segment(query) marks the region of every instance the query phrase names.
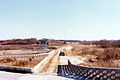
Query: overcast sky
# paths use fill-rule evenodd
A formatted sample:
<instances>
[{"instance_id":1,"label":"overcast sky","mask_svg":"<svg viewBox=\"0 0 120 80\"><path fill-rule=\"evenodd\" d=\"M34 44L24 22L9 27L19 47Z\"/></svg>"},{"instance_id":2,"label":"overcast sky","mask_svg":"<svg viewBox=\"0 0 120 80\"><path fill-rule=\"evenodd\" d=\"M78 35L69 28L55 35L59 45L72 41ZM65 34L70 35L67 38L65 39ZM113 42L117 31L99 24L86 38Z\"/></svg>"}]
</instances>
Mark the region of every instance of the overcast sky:
<instances>
[{"instance_id":1,"label":"overcast sky","mask_svg":"<svg viewBox=\"0 0 120 80\"><path fill-rule=\"evenodd\" d=\"M43 38L60 39L66 39L85 40L91 40L110 39L120 39L120 0L0 0L0 40L6 39L21 38L29 38L33 37L39 39Z\"/></svg>"}]
</instances>

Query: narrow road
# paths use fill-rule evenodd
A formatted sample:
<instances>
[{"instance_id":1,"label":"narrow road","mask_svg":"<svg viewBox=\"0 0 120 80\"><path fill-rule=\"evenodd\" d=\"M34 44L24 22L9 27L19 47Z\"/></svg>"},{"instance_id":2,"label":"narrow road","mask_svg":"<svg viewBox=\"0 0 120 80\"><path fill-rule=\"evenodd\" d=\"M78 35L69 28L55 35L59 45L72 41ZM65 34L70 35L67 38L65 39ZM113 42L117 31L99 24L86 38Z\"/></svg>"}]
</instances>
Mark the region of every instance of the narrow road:
<instances>
[{"instance_id":1,"label":"narrow road","mask_svg":"<svg viewBox=\"0 0 120 80\"><path fill-rule=\"evenodd\" d=\"M64 60L62 63L60 56L59 57L60 52L66 52L66 55L68 55L68 52L69 54L72 48L71 46L65 46L63 47L62 47L58 49L55 51L54 50L51 54L50 53L48 57L45 58L47 59L45 59L40 63L36 66L35 66L33 70L34 70L35 73L49 73L47 74L53 73L57 73L57 71L58 65L64 63L66 60L66 62L69 60L64 58Z\"/></svg>"},{"instance_id":2,"label":"narrow road","mask_svg":"<svg viewBox=\"0 0 120 80\"><path fill-rule=\"evenodd\" d=\"M71 56L71 54L72 50L71 52L72 47L70 46L64 46L56 50L51 52L48 56L49 57L47 57L36 66L33 68L33 71L35 74L42 73L48 74L57 73L58 65L67 65L68 64L68 60L69 60L73 63L78 64L83 63L83 61L80 61L77 57ZM65 56L59 56L60 52L65 52Z\"/></svg>"}]
</instances>

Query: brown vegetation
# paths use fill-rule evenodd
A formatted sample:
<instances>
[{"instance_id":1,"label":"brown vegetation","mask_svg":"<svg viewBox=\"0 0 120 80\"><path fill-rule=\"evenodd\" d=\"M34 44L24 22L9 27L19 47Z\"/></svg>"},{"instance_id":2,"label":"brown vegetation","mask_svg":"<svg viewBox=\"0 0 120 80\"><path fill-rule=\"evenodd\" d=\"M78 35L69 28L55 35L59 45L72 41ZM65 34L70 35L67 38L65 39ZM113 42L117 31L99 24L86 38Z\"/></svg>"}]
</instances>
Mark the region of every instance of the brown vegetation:
<instances>
[{"instance_id":1,"label":"brown vegetation","mask_svg":"<svg viewBox=\"0 0 120 80\"><path fill-rule=\"evenodd\" d=\"M9 66L22 67L33 68L35 66L44 59L44 57L36 58L33 57L33 58L19 59L14 58L10 58L0 59L0 66Z\"/></svg>"},{"instance_id":2,"label":"brown vegetation","mask_svg":"<svg viewBox=\"0 0 120 80\"><path fill-rule=\"evenodd\" d=\"M31 38L29 39L19 39L5 40L1 40L0 43L0 50L22 50L35 49L40 48L39 42L40 41L35 38ZM65 45L66 44L65 41L55 40L47 40L47 48L50 49L56 49L60 47L61 46Z\"/></svg>"},{"instance_id":3,"label":"brown vegetation","mask_svg":"<svg viewBox=\"0 0 120 80\"><path fill-rule=\"evenodd\" d=\"M93 44L99 45L101 48L110 48L111 47L120 48L120 40L113 41L107 40L101 40L99 41L95 41Z\"/></svg>"},{"instance_id":4,"label":"brown vegetation","mask_svg":"<svg viewBox=\"0 0 120 80\"><path fill-rule=\"evenodd\" d=\"M35 49L39 48L39 45L35 44L30 44L32 45L0 45L0 50L24 50Z\"/></svg>"},{"instance_id":5,"label":"brown vegetation","mask_svg":"<svg viewBox=\"0 0 120 80\"><path fill-rule=\"evenodd\" d=\"M4 45L24 45L33 44L37 44L38 42L39 41L35 38L31 38L29 39L16 39L8 40L4 40L0 41L1 44Z\"/></svg>"},{"instance_id":6,"label":"brown vegetation","mask_svg":"<svg viewBox=\"0 0 120 80\"><path fill-rule=\"evenodd\" d=\"M47 46L48 49L57 49L61 47L62 46Z\"/></svg>"},{"instance_id":7,"label":"brown vegetation","mask_svg":"<svg viewBox=\"0 0 120 80\"><path fill-rule=\"evenodd\" d=\"M72 51L72 55L75 56L81 56L87 58L86 62L84 63L86 64L81 63L83 64L79 64L81 65L95 67L103 67L116 68L120 68L120 61L119 63L120 57L120 49L118 48L107 48L103 49L105 48L101 48L90 46L88 48L87 44L86 46L80 45L74 45Z\"/></svg>"},{"instance_id":8,"label":"brown vegetation","mask_svg":"<svg viewBox=\"0 0 120 80\"><path fill-rule=\"evenodd\" d=\"M5 40L1 40L0 43L0 50L23 50L34 49L39 48L39 43L37 39L35 38L32 38L28 39L19 39Z\"/></svg>"},{"instance_id":9,"label":"brown vegetation","mask_svg":"<svg viewBox=\"0 0 120 80\"><path fill-rule=\"evenodd\" d=\"M50 46L62 46L66 44L65 41L53 40L49 40L47 42L49 47Z\"/></svg>"}]
</instances>

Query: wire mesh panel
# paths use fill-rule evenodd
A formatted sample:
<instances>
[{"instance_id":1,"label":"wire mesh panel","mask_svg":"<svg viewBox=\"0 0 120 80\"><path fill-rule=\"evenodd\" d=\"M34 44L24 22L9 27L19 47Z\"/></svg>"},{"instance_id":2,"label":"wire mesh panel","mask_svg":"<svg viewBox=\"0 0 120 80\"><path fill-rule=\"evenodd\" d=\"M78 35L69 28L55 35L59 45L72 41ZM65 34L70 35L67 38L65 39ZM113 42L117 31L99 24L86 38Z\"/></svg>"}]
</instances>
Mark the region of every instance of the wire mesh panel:
<instances>
[{"instance_id":1,"label":"wire mesh panel","mask_svg":"<svg viewBox=\"0 0 120 80\"><path fill-rule=\"evenodd\" d=\"M42 60L48 56L47 52L46 54L37 54L23 55L12 55L0 56L0 66L8 66L21 67L32 68L42 61Z\"/></svg>"},{"instance_id":2,"label":"wire mesh panel","mask_svg":"<svg viewBox=\"0 0 120 80\"><path fill-rule=\"evenodd\" d=\"M26 58L34 58L45 57L49 55L47 54L33 54L29 55L12 55L0 56L0 59L9 58L21 58L19 59Z\"/></svg>"},{"instance_id":3,"label":"wire mesh panel","mask_svg":"<svg viewBox=\"0 0 120 80\"><path fill-rule=\"evenodd\" d=\"M78 80L120 80L120 69L116 69L102 68L93 68L81 66L75 65L70 63L70 61L68 61L68 65L58 65L58 76L62 76Z\"/></svg>"}]
</instances>

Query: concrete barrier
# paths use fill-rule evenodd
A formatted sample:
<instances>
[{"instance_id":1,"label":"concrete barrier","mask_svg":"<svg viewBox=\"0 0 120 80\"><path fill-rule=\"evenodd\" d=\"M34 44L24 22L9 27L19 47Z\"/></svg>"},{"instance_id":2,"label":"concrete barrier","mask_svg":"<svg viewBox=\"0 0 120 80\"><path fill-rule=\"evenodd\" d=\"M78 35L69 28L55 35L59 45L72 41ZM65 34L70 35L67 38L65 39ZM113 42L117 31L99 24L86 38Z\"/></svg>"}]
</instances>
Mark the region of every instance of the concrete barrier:
<instances>
[{"instance_id":1,"label":"concrete barrier","mask_svg":"<svg viewBox=\"0 0 120 80\"><path fill-rule=\"evenodd\" d=\"M32 69L27 68L23 68L13 67L4 66L0 66L0 70L3 71L11 72L22 73L32 73Z\"/></svg>"}]
</instances>

